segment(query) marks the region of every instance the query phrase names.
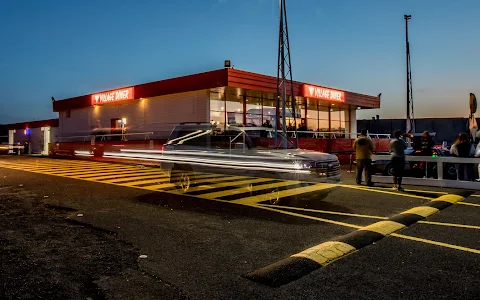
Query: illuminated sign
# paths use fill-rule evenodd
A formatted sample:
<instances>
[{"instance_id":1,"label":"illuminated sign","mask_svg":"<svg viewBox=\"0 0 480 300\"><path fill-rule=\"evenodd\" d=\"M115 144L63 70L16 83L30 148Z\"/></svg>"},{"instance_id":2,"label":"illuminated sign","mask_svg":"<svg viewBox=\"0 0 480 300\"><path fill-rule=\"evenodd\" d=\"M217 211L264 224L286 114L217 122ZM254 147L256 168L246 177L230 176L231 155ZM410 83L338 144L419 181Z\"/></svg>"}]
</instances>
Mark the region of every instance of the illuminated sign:
<instances>
[{"instance_id":1,"label":"illuminated sign","mask_svg":"<svg viewBox=\"0 0 480 300\"><path fill-rule=\"evenodd\" d=\"M303 84L303 97L309 98L313 98L332 101L341 102L345 102L345 94L343 91L339 91L322 87L315 86Z\"/></svg>"},{"instance_id":2,"label":"illuminated sign","mask_svg":"<svg viewBox=\"0 0 480 300\"><path fill-rule=\"evenodd\" d=\"M132 87L128 87L130 88L126 88L105 92L91 95L91 101L92 105L102 104L121 101L132 100L134 99L134 88Z\"/></svg>"}]
</instances>

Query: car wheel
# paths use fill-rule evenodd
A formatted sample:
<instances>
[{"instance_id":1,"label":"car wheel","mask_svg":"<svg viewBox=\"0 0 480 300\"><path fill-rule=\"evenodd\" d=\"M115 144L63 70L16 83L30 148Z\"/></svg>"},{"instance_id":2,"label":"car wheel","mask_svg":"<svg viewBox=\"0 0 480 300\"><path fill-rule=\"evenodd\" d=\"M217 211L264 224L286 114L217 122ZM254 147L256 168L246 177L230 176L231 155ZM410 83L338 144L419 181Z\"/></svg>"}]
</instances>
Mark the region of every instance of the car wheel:
<instances>
[{"instance_id":1,"label":"car wheel","mask_svg":"<svg viewBox=\"0 0 480 300\"><path fill-rule=\"evenodd\" d=\"M194 181L194 177L193 170L188 166L175 166L172 170L172 172L170 176L171 178L171 182L173 183L175 187L178 192L185 193L191 190Z\"/></svg>"},{"instance_id":2,"label":"car wheel","mask_svg":"<svg viewBox=\"0 0 480 300\"><path fill-rule=\"evenodd\" d=\"M394 172L393 165L390 163L388 163L385 167L384 171L384 175L394 176Z\"/></svg>"},{"instance_id":3,"label":"car wheel","mask_svg":"<svg viewBox=\"0 0 480 300\"><path fill-rule=\"evenodd\" d=\"M446 164L445 166L444 177L446 179L456 180L457 178L457 170L455 165L450 164Z\"/></svg>"}]
</instances>

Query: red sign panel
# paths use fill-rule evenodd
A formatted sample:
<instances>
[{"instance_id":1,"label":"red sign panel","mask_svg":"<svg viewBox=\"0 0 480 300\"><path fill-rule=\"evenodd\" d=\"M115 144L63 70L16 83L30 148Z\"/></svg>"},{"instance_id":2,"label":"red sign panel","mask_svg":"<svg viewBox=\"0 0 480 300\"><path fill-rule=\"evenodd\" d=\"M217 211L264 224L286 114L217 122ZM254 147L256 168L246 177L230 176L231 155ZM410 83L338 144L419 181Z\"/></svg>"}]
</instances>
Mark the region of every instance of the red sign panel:
<instances>
[{"instance_id":1,"label":"red sign panel","mask_svg":"<svg viewBox=\"0 0 480 300\"><path fill-rule=\"evenodd\" d=\"M132 87L128 87L130 88L126 88L95 94L91 95L91 101L92 105L105 104L107 103L123 101L128 100L133 100L134 98L134 88Z\"/></svg>"},{"instance_id":2,"label":"red sign panel","mask_svg":"<svg viewBox=\"0 0 480 300\"><path fill-rule=\"evenodd\" d=\"M315 86L304 84L303 87L303 92L302 96L308 98L313 98L332 101L341 102L345 102L345 93L342 91L335 90L322 87Z\"/></svg>"}]
</instances>

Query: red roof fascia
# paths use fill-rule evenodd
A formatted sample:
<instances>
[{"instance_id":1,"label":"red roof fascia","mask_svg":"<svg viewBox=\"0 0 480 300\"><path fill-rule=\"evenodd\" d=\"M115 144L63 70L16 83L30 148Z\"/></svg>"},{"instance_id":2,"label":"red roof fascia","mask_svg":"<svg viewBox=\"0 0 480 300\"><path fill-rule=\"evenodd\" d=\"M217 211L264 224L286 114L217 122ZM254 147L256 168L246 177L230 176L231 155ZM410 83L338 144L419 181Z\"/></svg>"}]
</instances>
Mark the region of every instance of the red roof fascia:
<instances>
[{"instance_id":1,"label":"red roof fascia","mask_svg":"<svg viewBox=\"0 0 480 300\"><path fill-rule=\"evenodd\" d=\"M29 128L51 127L58 127L59 125L59 119L50 119L46 120L42 120L29 122L25 122L10 124L8 124L8 129L11 130L17 130Z\"/></svg>"},{"instance_id":2,"label":"red roof fascia","mask_svg":"<svg viewBox=\"0 0 480 300\"><path fill-rule=\"evenodd\" d=\"M276 93L277 89L277 81L276 77L234 69L227 68L217 70L152 82L134 86L135 99L152 97L193 91L227 86L271 93ZM57 101L53 102L53 109L55 112L87 107L91 106L91 94ZM380 108L380 97L365 95L345 91L346 104L356 105L368 108ZM295 81L293 83L294 95L301 96L303 83ZM291 88L287 86L287 93L290 93ZM319 85L311 84L317 86Z\"/></svg>"},{"instance_id":3,"label":"red roof fascia","mask_svg":"<svg viewBox=\"0 0 480 300\"><path fill-rule=\"evenodd\" d=\"M153 82L137 85L134 86L135 99L144 98L155 97L159 96L193 91L213 88L227 86L228 82L228 76L227 69L220 69L212 71L190 75ZM56 101L53 104L53 110L56 112L74 109L87 107L91 106L91 94L82 96Z\"/></svg>"},{"instance_id":4,"label":"red roof fascia","mask_svg":"<svg viewBox=\"0 0 480 300\"><path fill-rule=\"evenodd\" d=\"M241 88L265 92L272 93L277 93L277 78L272 76L264 75L240 70L228 69L228 86ZM345 104L358 105L367 108L380 108L380 98L378 97L354 93L338 89L333 89L336 90L345 92ZM307 83L293 81L294 96L302 96L302 85ZM291 88L287 85L287 94L291 94ZM319 86L315 84L310 85Z\"/></svg>"}]
</instances>

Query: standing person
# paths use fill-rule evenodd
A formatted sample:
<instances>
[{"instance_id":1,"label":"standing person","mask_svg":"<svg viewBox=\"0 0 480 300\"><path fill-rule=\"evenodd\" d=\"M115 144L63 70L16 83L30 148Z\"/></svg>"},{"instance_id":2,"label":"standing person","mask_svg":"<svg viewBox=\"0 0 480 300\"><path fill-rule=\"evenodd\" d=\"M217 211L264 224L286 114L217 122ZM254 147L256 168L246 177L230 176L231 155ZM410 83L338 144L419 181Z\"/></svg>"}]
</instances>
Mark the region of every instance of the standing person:
<instances>
[{"instance_id":1,"label":"standing person","mask_svg":"<svg viewBox=\"0 0 480 300\"><path fill-rule=\"evenodd\" d=\"M431 157L433 153L434 142L433 139L428 131L424 131L421 138L420 143L420 153L422 156L426 156ZM423 171L425 178L427 178L431 177L432 169L432 167L427 165L429 164L425 162L420 162L420 166Z\"/></svg>"},{"instance_id":2,"label":"standing person","mask_svg":"<svg viewBox=\"0 0 480 300\"><path fill-rule=\"evenodd\" d=\"M394 174L394 184L393 188L399 191L403 191L402 184L403 173L405 165L405 149L407 149L406 143L401 138L401 132L397 130L394 133L394 139L390 143L390 149L392 154L391 163L393 168Z\"/></svg>"},{"instance_id":3,"label":"standing person","mask_svg":"<svg viewBox=\"0 0 480 300\"><path fill-rule=\"evenodd\" d=\"M469 142L469 136L465 133L461 133L455 142L452 146L450 150L451 154L458 157L462 157L466 158L471 157L475 155L475 149L473 145ZM456 164L458 180L473 181L473 164Z\"/></svg>"},{"instance_id":4,"label":"standing person","mask_svg":"<svg viewBox=\"0 0 480 300\"><path fill-rule=\"evenodd\" d=\"M371 165L372 161L371 157L374 150L374 145L371 139L367 135L367 130L362 128L361 135L354 141L353 148L356 153L356 162L357 160L356 169L356 183L361 185L363 171L365 168L365 178L367 186L373 186L371 179L372 174Z\"/></svg>"}]
</instances>

